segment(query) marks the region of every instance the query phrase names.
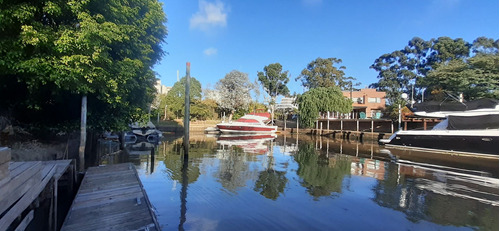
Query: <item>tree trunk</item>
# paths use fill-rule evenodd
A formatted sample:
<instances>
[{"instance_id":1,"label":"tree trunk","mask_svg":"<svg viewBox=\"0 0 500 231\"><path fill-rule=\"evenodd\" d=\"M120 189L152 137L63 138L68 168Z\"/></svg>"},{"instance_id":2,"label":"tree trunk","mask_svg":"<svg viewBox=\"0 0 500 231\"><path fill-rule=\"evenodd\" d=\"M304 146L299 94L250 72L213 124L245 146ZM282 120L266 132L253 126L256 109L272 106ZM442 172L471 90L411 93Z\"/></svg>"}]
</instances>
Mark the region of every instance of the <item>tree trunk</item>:
<instances>
[{"instance_id":1,"label":"tree trunk","mask_svg":"<svg viewBox=\"0 0 500 231\"><path fill-rule=\"evenodd\" d=\"M271 103L272 101L271 108L271 124L274 125L274 113L276 105L276 97L272 97Z\"/></svg>"}]
</instances>

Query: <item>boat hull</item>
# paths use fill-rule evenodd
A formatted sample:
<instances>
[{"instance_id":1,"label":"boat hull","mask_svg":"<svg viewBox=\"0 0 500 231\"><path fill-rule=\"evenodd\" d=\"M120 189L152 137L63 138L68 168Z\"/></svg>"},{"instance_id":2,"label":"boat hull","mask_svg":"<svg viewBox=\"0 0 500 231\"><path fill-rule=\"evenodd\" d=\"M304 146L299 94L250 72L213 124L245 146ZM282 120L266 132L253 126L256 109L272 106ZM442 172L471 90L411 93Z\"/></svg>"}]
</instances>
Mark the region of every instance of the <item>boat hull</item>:
<instances>
[{"instance_id":1,"label":"boat hull","mask_svg":"<svg viewBox=\"0 0 500 231\"><path fill-rule=\"evenodd\" d=\"M274 133L278 130L276 126L259 126L239 125L232 125L218 124L217 127L222 133Z\"/></svg>"},{"instance_id":2,"label":"boat hull","mask_svg":"<svg viewBox=\"0 0 500 231\"><path fill-rule=\"evenodd\" d=\"M424 135L420 134L410 134L397 134L385 145L390 146L397 146L411 148L420 148L442 150L452 151L457 152L478 153L478 154L499 155L499 135L462 135L455 135L451 134L447 135L439 134L428 134Z\"/></svg>"}]
</instances>

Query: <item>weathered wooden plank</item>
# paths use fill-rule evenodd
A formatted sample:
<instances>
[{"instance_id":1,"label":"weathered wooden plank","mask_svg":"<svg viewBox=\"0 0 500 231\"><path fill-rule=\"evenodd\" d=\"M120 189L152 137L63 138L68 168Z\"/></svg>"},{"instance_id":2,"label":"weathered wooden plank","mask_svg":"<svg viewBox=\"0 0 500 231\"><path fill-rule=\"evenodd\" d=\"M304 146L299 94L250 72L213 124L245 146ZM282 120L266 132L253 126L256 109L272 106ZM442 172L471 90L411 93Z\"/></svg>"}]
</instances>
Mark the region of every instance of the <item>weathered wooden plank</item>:
<instances>
[{"instance_id":1,"label":"weathered wooden plank","mask_svg":"<svg viewBox=\"0 0 500 231\"><path fill-rule=\"evenodd\" d=\"M93 200L103 198L109 198L123 194L136 193L142 193L141 189L136 185L133 185L129 186L112 189L110 189L97 191L86 193L80 193L78 198L75 199L75 203L78 203L90 200Z\"/></svg>"},{"instance_id":2,"label":"weathered wooden plank","mask_svg":"<svg viewBox=\"0 0 500 231\"><path fill-rule=\"evenodd\" d=\"M77 224L88 223L90 218L95 222L100 221L97 223L108 222L113 222L118 219L129 219L132 217L143 217L151 219L148 213L148 208L146 204L139 205L133 200L126 200L113 203L112 205L108 204L99 204L94 206L71 211L71 220L70 220L64 224Z\"/></svg>"},{"instance_id":3,"label":"weathered wooden plank","mask_svg":"<svg viewBox=\"0 0 500 231\"><path fill-rule=\"evenodd\" d=\"M11 152L10 148L4 147L0 147L0 164L7 163L11 161Z\"/></svg>"},{"instance_id":4,"label":"weathered wooden plank","mask_svg":"<svg viewBox=\"0 0 500 231\"><path fill-rule=\"evenodd\" d=\"M12 204L20 198L25 194L16 194L12 192L18 191L22 191L26 192L26 190L19 188L24 188L23 185L28 185L29 188L35 186L41 180L41 176L36 177L35 175L40 174L42 168L42 164L38 161L39 162L27 162L20 167L14 170L24 170L18 174L14 176L7 182L2 186L0 188L0 195L2 195L2 200L0 200L0 214L7 210ZM38 178L38 181L27 181L31 178Z\"/></svg>"},{"instance_id":5,"label":"weathered wooden plank","mask_svg":"<svg viewBox=\"0 0 500 231\"><path fill-rule=\"evenodd\" d=\"M132 164L120 164L102 167L89 168L85 176L81 186L61 230L73 230L77 231L90 230L157 230L157 221L152 212L150 204L140 182L135 169Z\"/></svg>"},{"instance_id":6,"label":"weathered wooden plank","mask_svg":"<svg viewBox=\"0 0 500 231\"><path fill-rule=\"evenodd\" d=\"M135 190L130 192L124 192L120 194L116 194L112 196L104 197L97 197L91 198L87 200L79 200L79 202L78 203L74 205L74 209L78 209L82 208L89 207L101 204L111 204L120 201L129 200L136 201L137 199L138 198L144 200L143 197L142 192L139 188L139 190Z\"/></svg>"},{"instance_id":7,"label":"weathered wooden plank","mask_svg":"<svg viewBox=\"0 0 500 231\"><path fill-rule=\"evenodd\" d=\"M7 209L34 186L39 182L41 181L42 177L41 172L39 172L34 175L30 177L27 181L15 188L8 194L4 194L0 199L0 212L4 212Z\"/></svg>"},{"instance_id":8,"label":"weathered wooden plank","mask_svg":"<svg viewBox=\"0 0 500 231\"><path fill-rule=\"evenodd\" d=\"M71 164L72 160L53 160L51 161L43 161L42 163L45 165L55 165L56 169L56 171L54 174L54 178L55 180L59 180L62 175L66 172Z\"/></svg>"},{"instance_id":9,"label":"weathered wooden plank","mask_svg":"<svg viewBox=\"0 0 500 231\"><path fill-rule=\"evenodd\" d=\"M0 187L10 180L11 179L9 167L9 163L8 162L6 163L0 164Z\"/></svg>"},{"instance_id":10,"label":"weathered wooden plank","mask_svg":"<svg viewBox=\"0 0 500 231\"><path fill-rule=\"evenodd\" d=\"M34 210L31 210L25 217L17 227L15 230L16 231L24 231L26 228L30 223L33 220L34 216Z\"/></svg>"},{"instance_id":11,"label":"weathered wooden plank","mask_svg":"<svg viewBox=\"0 0 500 231\"><path fill-rule=\"evenodd\" d=\"M45 176L42 181L37 184L20 199L0 220L0 230L6 230L15 219L25 210L40 193L44 189L48 182L52 177L55 171L55 167L53 165L49 165L42 168L42 173L46 172L46 174L42 174Z\"/></svg>"}]
</instances>

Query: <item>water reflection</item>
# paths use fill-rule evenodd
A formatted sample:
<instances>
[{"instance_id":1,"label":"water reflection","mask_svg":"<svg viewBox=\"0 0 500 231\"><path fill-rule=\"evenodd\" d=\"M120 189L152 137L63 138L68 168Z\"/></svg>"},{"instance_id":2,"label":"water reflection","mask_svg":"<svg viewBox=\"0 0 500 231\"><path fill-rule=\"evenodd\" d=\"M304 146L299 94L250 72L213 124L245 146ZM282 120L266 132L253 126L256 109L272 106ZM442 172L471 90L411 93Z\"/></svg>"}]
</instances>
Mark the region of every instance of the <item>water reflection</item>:
<instances>
[{"instance_id":1,"label":"water reflection","mask_svg":"<svg viewBox=\"0 0 500 231\"><path fill-rule=\"evenodd\" d=\"M344 177L350 175L351 161L347 156L338 155L330 157L326 155L318 155L318 153L312 144L307 143L298 146L298 152L294 155L294 159L299 165L297 172L297 175L302 178L301 185L307 189L308 193L316 199L322 196L329 196L335 193L341 193Z\"/></svg>"},{"instance_id":2,"label":"water reflection","mask_svg":"<svg viewBox=\"0 0 500 231\"><path fill-rule=\"evenodd\" d=\"M189 162L182 159L182 140L165 142L153 148L154 152L143 152L135 163L139 166L141 178L151 201L158 211L159 221L167 231L175 227L180 230L256 230L310 229L325 230L334 228L343 229L442 230L458 228L476 230L498 230L498 164L478 161L471 165L469 159L438 157L421 158L424 154L381 150L377 144L369 142L362 143L307 136L281 136L256 140L252 138L213 138L202 136L193 136L189 146ZM132 154L129 159L135 160Z\"/></svg>"}]
</instances>

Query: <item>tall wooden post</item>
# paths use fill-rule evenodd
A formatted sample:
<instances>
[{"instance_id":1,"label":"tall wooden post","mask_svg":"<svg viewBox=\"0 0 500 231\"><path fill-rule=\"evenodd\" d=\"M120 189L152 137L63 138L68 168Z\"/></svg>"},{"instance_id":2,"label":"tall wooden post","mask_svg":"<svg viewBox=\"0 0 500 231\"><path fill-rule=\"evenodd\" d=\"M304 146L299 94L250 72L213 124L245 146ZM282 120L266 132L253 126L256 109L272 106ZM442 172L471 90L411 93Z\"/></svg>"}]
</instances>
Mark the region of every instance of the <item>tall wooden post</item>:
<instances>
[{"instance_id":1,"label":"tall wooden post","mask_svg":"<svg viewBox=\"0 0 500 231\"><path fill-rule=\"evenodd\" d=\"M374 131L374 122L372 118L371 123L371 133L375 132Z\"/></svg>"},{"instance_id":2,"label":"tall wooden post","mask_svg":"<svg viewBox=\"0 0 500 231\"><path fill-rule=\"evenodd\" d=\"M186 75L185 96L185 103L184 124L184 160L187 160L188 155L189 137L190 109L190 64L188 61L186 64Z\"/></svg>"},{"instance_id":3,"label":"tall wooden post","mask_svg":"<svg viewBox=\"0 0 500 231\"><path fill-rule=\"evenodd\" d=\"M284 121L284 130L286 133L286 128L287 116L287 112L285 112Z\"/></svg>"},{"instance_id":4,"label":"tall wooden post","mask_svg":"<svg viewBox=\"0 0 500 231\"><path fill-rule=\"evenodd\" d=\"M81 112L81 132L80 136L79 157L79 171L82 172L84 171L85 165L84 166L85 161L84 159L85 155L86 135L86 130L87 110L87 97L85 94L83 97L82 95Z\"/></svg>"},{"instance_id":5,"label":"tall wooden post","mask_svg":"<svg viewBox=\"0 0 500 231\"><path fill-rule=\"evenodd\" d=\"M299 131L299 116L297 113L296 118L297 121L296 122L296 130L298 135Z\"/></svg>"}]
</instances>

